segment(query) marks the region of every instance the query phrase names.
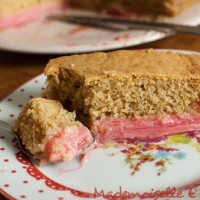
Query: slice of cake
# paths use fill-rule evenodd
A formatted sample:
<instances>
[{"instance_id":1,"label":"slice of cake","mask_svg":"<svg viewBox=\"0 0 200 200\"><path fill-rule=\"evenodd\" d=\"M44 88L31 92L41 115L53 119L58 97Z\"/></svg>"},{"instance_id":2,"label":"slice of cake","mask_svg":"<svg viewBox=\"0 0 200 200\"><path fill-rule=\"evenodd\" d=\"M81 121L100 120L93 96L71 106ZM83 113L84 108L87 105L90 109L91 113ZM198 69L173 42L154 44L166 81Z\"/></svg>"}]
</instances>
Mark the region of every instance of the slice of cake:
<instances>
[{"instance_id":1,"label":"slice of cake","mask_svg":"<svg viewBox=\"0 0 200 200\"><path fill-rule=\"evenodd\" d=\"M61 11L67 7L89 10L91 10L99 13L129 16L137 14L142 15L147 15L152 16L163 15L172 16L176 15L182 11L186 9L198 1L196 0L142 0L81 0L19 0L15 1L11 0L0 0L0 29L3 29L24 24L50 14L55 13Z\"/></svg>"},{"instance_id":2,"label":"slice of cake","mask_svg":"<svg viewBox=\"0 0 200 200\"><path fill-rule=\"evenodd\" d=\"M94 139L91 135L90 131L78 121L75 121L75 113L71 113L63 109L63 108L60 102L41 98L35 98L30 100L20 114L18 118L15 122L13 130L19 135L26 149L27 149L33 154L35 158L39 159L43 163L65 161L69 161L79 154L84 153L86 149L90 146Z\"/></svg>"},{"instance_id":3,"label":"slice of cake","mask_svg":"<svg viewBox=\"0 0 200 200\"><path fill-rule=\"evenodd\" d=\"M152 15L167 15L172 16L176 15L187 8L194 4L198 0L147 0L115 0L84 0L86 1L78 0L68 0L69 4L75 7L98 11L98 12L102 12L112 14L118 14L125 15L133 13Z\"/></svg>"},{"instance_id":4,"label":"slice of cake","mask_svg":"<svg viewBox=\"0 0 200 200\"><path fill-rule=\"evenodd\" d=\"M15 0L17 1L9 0L0 0L0 29L3 29L15 26L23 25L24 24L37 19L44 16L55 13L60 11L62 7L62 1L60 0Z\"/></svg>"},{"instance_id":5,"label":"slice of cake","mask_svg":"<svg viewBox=\"0 0 200 200\"><path fill-rule=\"evenodd\" d=\"M200 56L169 52L161 52L152 50L142 51L121 50L107 53L100 52L96 53L78 55L66 56L54 59L49 62L45 70L47 77L45 96L50 99L54 99L58 100L68 109L75 110L80 121L92 129L100 143L106 143L114 140L156 137L186 131L196 130L200 128L199 100L200 92Z\"/></svg>"}]
</instances>

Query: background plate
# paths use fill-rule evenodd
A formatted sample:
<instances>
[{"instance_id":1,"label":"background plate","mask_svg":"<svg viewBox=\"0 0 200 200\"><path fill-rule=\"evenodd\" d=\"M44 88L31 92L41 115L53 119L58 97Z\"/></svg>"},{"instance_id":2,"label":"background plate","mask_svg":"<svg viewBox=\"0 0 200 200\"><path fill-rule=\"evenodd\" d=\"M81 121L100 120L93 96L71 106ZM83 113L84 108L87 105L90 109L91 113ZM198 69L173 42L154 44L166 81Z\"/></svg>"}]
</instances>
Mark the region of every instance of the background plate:
<instances>
[{"instance_id":1,"label":"background plate","mask_svg":"<svg viewBox=\"0 0 200 200\"><path fill-rule=\"evenodd\" d=\"M108 50L127 47L133 46L160 39L167 36L164 32L150 31L139 30L123 31L113 31L80 26L64 23L53 21L39 20L24 26L0 31L0 48L2 49L16 51L20 52L35 53L48 53L57 54L76 53L96 51ZM200 2L194 6L177 16L172 18L161 18L157 21L164 22L177 23L191 25L196 25L200 24Z\"/></svg>"}]
</instances>

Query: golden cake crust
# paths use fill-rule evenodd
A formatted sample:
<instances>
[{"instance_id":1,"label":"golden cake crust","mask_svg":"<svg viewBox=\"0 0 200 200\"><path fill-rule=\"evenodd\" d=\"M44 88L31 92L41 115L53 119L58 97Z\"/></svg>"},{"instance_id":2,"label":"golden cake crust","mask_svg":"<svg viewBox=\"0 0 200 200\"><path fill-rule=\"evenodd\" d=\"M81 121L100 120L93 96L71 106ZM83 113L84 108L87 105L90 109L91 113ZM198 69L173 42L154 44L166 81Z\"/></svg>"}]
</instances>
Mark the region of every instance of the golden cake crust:
<instances>
[{"instance_id":1,"label":"golden cake crust","mask_svg":"<svg viewBox=\"0 0 200 200\"><path fill-rule=\"evenodd\" d=\"M48 75L55 75L60 73L60 71L64 72L68 69L75 72L80 76L86 79L94 78L98 76L102 77L110 73L113 74L113 73L119 76L125 74L132 74L138 76L150 76L163 78L167 77L173 79L200 79L200 55L192 55L179 53L175 53L170 51L166 52L154 51L156 50L139 51L121 50L107 53L101 52L79 55L66 56L53 59L49 62L44 72Z\"/></svg>"}]
</instances>

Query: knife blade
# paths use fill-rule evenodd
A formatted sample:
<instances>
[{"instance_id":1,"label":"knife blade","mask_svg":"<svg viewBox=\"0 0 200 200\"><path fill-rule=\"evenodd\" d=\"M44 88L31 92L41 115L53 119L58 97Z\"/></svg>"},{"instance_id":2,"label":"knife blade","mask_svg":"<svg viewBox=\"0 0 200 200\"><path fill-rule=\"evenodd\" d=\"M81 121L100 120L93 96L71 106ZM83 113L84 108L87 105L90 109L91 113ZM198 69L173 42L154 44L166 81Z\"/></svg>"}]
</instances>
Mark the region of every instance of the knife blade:
<instances>
[{"instance_id":1,"label":"knife blade","mask_svg":"<svg viewBox=\"0 0 200 200\"><path fill-rule=\"evenodd\" d=\"M52 19L67 22L75 24L85 25L99 27L117 30L141 29L144 30L155 30L167 33L176 33L191 34L200 35L200 27L196 26L192 26L179 24L166 23L154 22L140 21L129 19L112 17L92 16L71 15L65 14L62 14L58 15L53 15L49 17Z\"/></svg>"}]
</instances>

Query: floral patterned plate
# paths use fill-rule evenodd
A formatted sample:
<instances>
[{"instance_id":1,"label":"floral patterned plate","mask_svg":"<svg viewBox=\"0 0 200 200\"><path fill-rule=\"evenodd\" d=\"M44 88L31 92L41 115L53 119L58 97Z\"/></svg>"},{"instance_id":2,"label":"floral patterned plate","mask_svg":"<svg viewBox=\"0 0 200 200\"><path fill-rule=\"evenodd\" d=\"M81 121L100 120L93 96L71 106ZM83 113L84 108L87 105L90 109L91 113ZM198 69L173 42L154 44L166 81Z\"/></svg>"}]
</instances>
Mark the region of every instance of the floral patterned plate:
<instances>
[{"instance_id":1,"label":"floral patterned plate","mask_svg":"<svg viewBox=\"0 0 200 200\"><path fill-rule=\"evenodd\" d=\"M142 30L114 31L94 28L53 21L39 20L34 22L27 25L15 28L4 30L0 30L0 49L22 52L37 53L47 53L60 54L73 53L86 52L108 50L120 48L133 46L157 40L169 35L165 33L152 30L148 31ZM167 18L161 18L157 21L164 22L186 24L191 26L200 24L200 2L179 15L175 17ZM137 19L139 17L134 17Z\"/></svg>"},{"instance_id":2,"label":"floral patterned plate","mask_svg":"<svg viewBox=\"0 0 200 200\"><path fill-rule=\"evenodd\" d=\"M192 199L200 199L200 132L193 132L159 138L149 141L136 141L126 145L121 145L111 144L95 150L90 156L89 160L81 167L79 158L74 159L71 163L66 162L39 167L38 162L30 159L23 154L14 144L14 140L12 136L0 130L0 192L10 199L45 200L63 200L96 199L166 199L170 200L181 199L185 200ZM40 75L19 88L0 103L0 119L12 124L18 115L20 111L29 99L40 96L45 86L45 75Z\"/></svg>"}]
</instances>

